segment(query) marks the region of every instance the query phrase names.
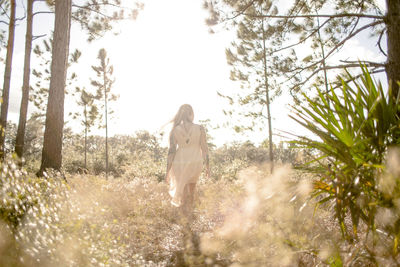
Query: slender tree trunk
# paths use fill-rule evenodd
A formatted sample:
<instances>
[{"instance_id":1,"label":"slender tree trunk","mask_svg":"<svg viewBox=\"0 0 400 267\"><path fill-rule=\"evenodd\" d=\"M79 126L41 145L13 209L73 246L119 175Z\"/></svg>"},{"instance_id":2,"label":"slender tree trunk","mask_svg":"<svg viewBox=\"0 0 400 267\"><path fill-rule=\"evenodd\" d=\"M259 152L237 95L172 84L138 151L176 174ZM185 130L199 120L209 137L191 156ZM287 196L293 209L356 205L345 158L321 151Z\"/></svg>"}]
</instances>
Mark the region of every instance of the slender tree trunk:
<instances>
[{"instance_id":1,"label":"slender tree trunk","mask_svg":"<svg viewBox=\"0 0 400 267\"><path fill-rule=\"evenodd\" d=\"M270 166L271 164L270 170L272 174L274 167L273 142L272 139L272 125L270 107L269 86L268 82L267 67L267 57L266 52L267 54L266 47L266 38L267 38L264 26L264 21L262 18L263 43L263 62L264 80L264 84L266 92L267 117L268 122L269 136L269 152Z\"/></svg>"},{"instance_id":2,"label":"slender tree trunk","mask_svg":"<svg viewBox=\"0 0 400 267\"><path fill-rule=\"evenodd\" d=\"M324 70L324 80L326 93L330 92L329 91L328 81L327 74L326 64L325 55L324 43L321 36L320 27L320 22L318 17L317 18L318 36L319 42L320 42L322 57L323 58L322 62ZM328 105L329 103L329 98L328 100ZM317 14L318 15L318 11Z\"/></svg>"},{"instance_id":3,"label":"slender tree trunk","mask_svg":"<svg viewBox=\"0 0 400 267\"><path fill-rule=\"evenodd\" d=\"M85 125L85 138L84 143L85 141L84 147L85 145L84 150L84 166L86 170L87 168L87 139L88 129L87 112L87 108L85 104L84 109Z\"/></svg>"},{"instance_id":4,"label":"slender tree trunk","mask_svg":"<svg viewBox=\"0 0 400 267\"><path fill-rule=\"evenodd\" d=\"M60 170L62 163L62 145L63 137L64 115L64 93L66 80L67 66L69 50L71 18L71 0L64 0L62 1L55 1L55 21L52 56L51 71L51 76L46 117L44 139L41 166L38 175L41 176L46 169L49 168Z\"/></svg>"},{"instance_id":5,"label":"slender tree trunk","mask_svg":"<svg viewBox=\"0 0 400 267\"><path fill-rule=\"evenodd\" d=\"M32 38L33 16L33 6L34 0L27 0L27 23L25 44L25 48L24 69L23 77L22 96L20 110L19 121L16 138L15 151L19 158L22 158L23 154L24 145L25 139L25 132L27 116L28 106L29 101L30 79L30 66L32 46Z\"/></svg>"},{"instance_id":6,"label":"slender tree trunk","mask_svg":"<svg viewBox=\"0 0 400 267\"><path fill-rule=\"evenodd\" d=\"M1 109L0 118L0 160L3 161L5 156L5 136L7 120L8 113L9 99L10 84L11 78L12 65L12 61L14 45L15 26L16 6L16 0L11 0L10 13L9 30L8 35L7 52L6 57L4 79L3 88Z\"/></svg>"},{"instance_id":7,"label":"slender tree trunk","mask_svg":"<svg viewBox=\"0 0 400 267\"><path fill-rule=\"evenodd\" d=\"M396 97L399 91L399 86L397 83L400 79L400 0L386 0L387 10L387 48L388 55L386 71L388 81L392 84L393 92Z\"/></svg>"},{"instance_id":8,"label":"slender tree trunk","mask_svg":"<svg viewBox=\"0 0 400 267\"><path fill-rule=\"evenodd\" d=\"M106 159L106 180L108 177L108 170L109 166L108 157L108 120L107 99L107 89L106 82L105 71L104 73L104 84L105 102L105 120L106 138L106 149L105 153Z\"/></svg>"}]
</instances>

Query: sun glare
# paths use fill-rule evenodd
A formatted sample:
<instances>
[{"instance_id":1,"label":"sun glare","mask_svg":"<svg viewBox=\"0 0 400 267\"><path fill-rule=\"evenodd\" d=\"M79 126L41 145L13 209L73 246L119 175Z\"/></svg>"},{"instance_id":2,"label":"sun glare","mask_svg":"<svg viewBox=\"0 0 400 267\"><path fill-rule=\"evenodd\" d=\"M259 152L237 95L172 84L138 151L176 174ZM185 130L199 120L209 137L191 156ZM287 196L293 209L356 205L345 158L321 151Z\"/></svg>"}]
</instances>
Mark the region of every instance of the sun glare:
<instances>
[{"instance_id":1,"label":"sun glare","mask_svg":"<svg viewBox=\"0 0 400 267\"><path fill-rule=\"evenodd\" d=\"M145 9L141 12L136 21L123 21L118 26L118 35L109 34L102 39L90 45L82 43L81 47L85 50L79 69L88 76L93 75L90 66L95 62L96 54L99 48L104 47L107 51L114 68L114 75L116 79L114 86L115 92L121 96L116 103L111 104L115 111L114 119L111 123L116 126L110 129L111 134L132 134L136 131L144 129L155 133L174 116L179 106L185 103L191 104L195 111L195 121L212 119L215 125L224 120L222 110L226 104L224 100L217 96L216 91L236 86L229 78L229 69L226 63L224 50L232 38L232 33L225 32L215 35L210 35L204 21L206 16L199 3L195 4L182 0L173 2L159 1L153 1L146 3ZM225 142L218 139L219 143Z\"/></svg>"}]
</instances>

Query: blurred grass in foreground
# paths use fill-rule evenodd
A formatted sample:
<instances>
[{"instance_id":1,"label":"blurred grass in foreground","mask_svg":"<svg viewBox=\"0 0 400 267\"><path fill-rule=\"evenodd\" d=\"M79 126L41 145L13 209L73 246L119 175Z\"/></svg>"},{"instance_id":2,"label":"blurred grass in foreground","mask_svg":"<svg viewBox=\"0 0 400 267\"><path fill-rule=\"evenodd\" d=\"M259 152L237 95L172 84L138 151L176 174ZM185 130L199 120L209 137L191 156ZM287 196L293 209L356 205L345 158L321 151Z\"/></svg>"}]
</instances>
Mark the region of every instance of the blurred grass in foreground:
<instances>
[{"instance_id":1,"label":"blurred grass in foreground","mask_svg":"<svg viewBox=\"0 0 400 267\"><path fill-rule=\"evenodd\" d=\"M341 236L339 229L334 220L331 206L327 205L315 211L313 200L308 199L314 177L283 166L272 176L266 176L268 168L264 165L253 166L240 171L236 180L200 180L193 220L189 221L170 205L166 184L160 183L155 179L124 177L107 181L102 176L78 175L67 177L68 185L54 173L45 180L35 179L17 169L15 165L10 163L2 167L1 187L0 266L213 266L280 266L328 264L332 266L374 264L363 252L362 244L349 245ZM375 246L377 255L388 248L384 246ZM381 264L391 263L392 259L378 258Z\"/></svg>"}]
</instances>

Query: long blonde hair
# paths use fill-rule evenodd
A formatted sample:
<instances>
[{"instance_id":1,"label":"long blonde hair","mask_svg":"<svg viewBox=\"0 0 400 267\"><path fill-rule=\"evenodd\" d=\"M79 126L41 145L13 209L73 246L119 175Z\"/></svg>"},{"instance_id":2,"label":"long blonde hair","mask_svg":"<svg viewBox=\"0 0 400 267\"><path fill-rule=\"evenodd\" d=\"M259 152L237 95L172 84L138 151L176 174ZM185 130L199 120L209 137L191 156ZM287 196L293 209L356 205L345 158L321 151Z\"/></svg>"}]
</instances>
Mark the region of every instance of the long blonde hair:
<instances>
[{"instance_id":1,"label":"long blonde hair","mask_svg":"<svg viewBox=\"0 0 400 267\"><path fill-rule=\"evenodd\" d=\"M180 124L183 122L192 122L193 120L194 115L193 108L188 104L183 104L179 109L177 113L171 122L173 123L173 126L171 132Z\"/></svg>"}]
</instances>

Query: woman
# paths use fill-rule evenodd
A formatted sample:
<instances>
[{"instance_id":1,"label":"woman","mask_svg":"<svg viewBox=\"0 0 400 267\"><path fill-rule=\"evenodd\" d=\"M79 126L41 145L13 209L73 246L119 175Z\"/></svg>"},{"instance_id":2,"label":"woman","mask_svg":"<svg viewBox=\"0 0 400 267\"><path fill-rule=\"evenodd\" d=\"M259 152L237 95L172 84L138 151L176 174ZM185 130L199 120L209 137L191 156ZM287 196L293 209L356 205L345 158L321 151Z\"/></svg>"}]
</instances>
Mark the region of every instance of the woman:
<instances>
[{"instance_id":1,"label":"woman","mask_svg":"<svg viewBox=\"0 0 400 267\"><path fill-rule=\"evenodd\" d=\"M166 180L170 187L169 192L172 198L171 202L174 206L183 208L184 213L189 212L193 205L194 194L196 183L202 171L203 163L206 165L206 173L208 178L210 173L208 150L205 131L203 127L193 123L194 115L192 107L188 104L184 104L179 109L173 120L173 126L169 136L170 144L168 155Z\"/></svg>"}]
</instances>

